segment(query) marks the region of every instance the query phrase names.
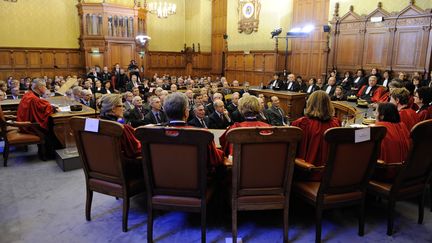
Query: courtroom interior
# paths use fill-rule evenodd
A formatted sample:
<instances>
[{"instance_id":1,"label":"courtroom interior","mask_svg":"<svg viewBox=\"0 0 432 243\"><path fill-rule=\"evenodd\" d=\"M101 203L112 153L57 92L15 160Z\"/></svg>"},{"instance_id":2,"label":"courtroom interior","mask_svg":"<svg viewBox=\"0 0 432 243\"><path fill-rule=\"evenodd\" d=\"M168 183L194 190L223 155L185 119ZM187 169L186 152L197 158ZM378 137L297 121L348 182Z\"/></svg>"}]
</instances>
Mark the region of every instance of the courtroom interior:
<instances>
[{"instance_id":1,"label":"courtroom interior","mask_svg":"<svg viewBox=\"0 0 432 243\"><path fill-rule=\"evenodd\" d=\"M432 242L432 81L432 0L75 0L0 0L0 105L0 149L3 159L0 168L0 242L315 242Z\"/></svg>"}]
</instances>

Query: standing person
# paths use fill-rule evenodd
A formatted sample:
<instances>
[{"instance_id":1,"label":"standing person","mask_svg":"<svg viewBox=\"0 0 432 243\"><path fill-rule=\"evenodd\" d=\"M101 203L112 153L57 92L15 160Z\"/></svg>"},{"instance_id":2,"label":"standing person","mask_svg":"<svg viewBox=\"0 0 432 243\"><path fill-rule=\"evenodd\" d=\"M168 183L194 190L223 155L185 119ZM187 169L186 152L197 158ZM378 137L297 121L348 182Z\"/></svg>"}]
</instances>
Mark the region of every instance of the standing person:
<instances>
[{"instance_id":1,"label":"standing person","mask_svg":"<svg viewBox=\"0 0 432 243\"><path fill-rule=\"evenodd\" d=\"M291 125L301 128L303 131L303 137L298 149L297 158L303 159L306 162L318 166L323 166L326 162L328 150L328 145L324 140L324 134L327 129L341 126L340 120L334 117L334 108L330 100L330 98L324 91L320 90L313 93L309 96L306 107L304 116L292 122ZM317 173L305 174L301 176L303 180L320 180L321 176L320 172Z\"/></svg>"}]
</instances>

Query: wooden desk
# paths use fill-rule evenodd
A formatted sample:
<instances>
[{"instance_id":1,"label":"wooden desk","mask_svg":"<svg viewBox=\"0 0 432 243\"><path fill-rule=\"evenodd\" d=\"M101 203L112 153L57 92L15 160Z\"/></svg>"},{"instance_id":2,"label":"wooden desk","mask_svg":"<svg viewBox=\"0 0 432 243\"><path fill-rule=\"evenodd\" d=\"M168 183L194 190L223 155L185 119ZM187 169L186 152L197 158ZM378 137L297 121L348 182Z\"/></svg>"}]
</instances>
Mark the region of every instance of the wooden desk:
<instances>
[{"instance_id":1,"label":"wooden desk","mask_svg":"<svg viewBox=\"0 0 432 243\"><path fill-rule=\"evenodd\" d=\"M280 102L280 106L288 117L288 119L290 122L295 120L303 116L303 114L306 104L306 93L301 93L286 91L277 91L270 89L261 89L257 87L249 87L249 93L258 96L258 94L264 94L267 101L270 101L271 96L277 96ZM232 87L232 90L239 91L243 89L243 87Z\"/></svg>"},{"instance_id":2,"label":"wooden desk","mask_svg":"<svg viewBox=\"0 0 432 243\"><path fill-rule=\"evenodd\" d=\"M52 114L50 120L50 124L56 136L63 146L65 147L67 141L74 144L74 139L70 131L69 123L69 119L74 116L95 117L95 110L89 107L83 105L83 110L75 112L59 112ZM72 104L81 104L78 102L69 100L66 96L55 96L46 99L52 104L58 106L64 106ZM17 100L5 100L0 102L3 110L12 110L16 111L21 100L19 99ZM69 134L69 137L66 137L66 134Z\"/></svg>"},{"instance_id":3,"label":"wooden desk","mask_svg":"<svg viewBox=\"0 0 432 243\"><path fill-rule=\"evenodd\" d=\"M357 106L355 102L341 101L332 101L332 103L335 109L335 116L339 118L342 122L346 116L347 117L350 123L353 124L355 123L360 124L362 123L365 113L369 116L373 115L371 114L367 114L368 110L368 108L364 108L358 107Z\"/></svg>"},{"instance_id":4,"label":"wooden desk","mask_svg":"<svg viewBox=\"0 0 432 243\"><path fill-rule=\"evenodd\" d=\"M7 100L0 101L0 104L2 108L2 110L11 110L16 111L21 100L22 99L5 99Z\"/></svg>"},{"instance_id":5,"label":"wooden desk","mask_svg":"<svg viewBox=\"0 0 432 243\"><path fill-rule=\"evenodd\" d=\"M83 105L81 106L83 107L82 111L70 112L58 112L51 115L50 121L53 126L54 133L64 147L66 147L66 143L71 145L75 144L75 141L69 125L69 121L71 117L75 116L90 117L95 117L95 110L87 106ZM51 97L47 99L51 104L59 106L64 106L72 104L80 104L79 102L70 100L64 96L54 96L56 97Z\"/></svg>"}]
</instances>

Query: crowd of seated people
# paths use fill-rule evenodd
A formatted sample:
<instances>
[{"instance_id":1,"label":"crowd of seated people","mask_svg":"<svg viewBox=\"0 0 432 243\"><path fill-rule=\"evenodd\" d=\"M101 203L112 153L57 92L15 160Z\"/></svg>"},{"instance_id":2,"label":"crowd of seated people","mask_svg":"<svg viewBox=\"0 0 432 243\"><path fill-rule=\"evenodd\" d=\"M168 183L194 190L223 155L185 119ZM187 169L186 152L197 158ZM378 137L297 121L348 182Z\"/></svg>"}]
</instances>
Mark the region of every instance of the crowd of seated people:
<instances>
[{"instance_id":1,"label":"crowd of seated people","mask_svg":"<svg viewBox=\"0 0 432 243\"><path fill-rule=\"evenodd\" d=\"M395 124L406 129L402 136L389 134L385 139L403 138L417 122L432 118L432 86L430 81L424 81L417 73L410 82L402 72L396 79L392 79L391 72L385 71L382 75L374 68L368 76L360 69L353 78L348 71L340 78L334 70L325 84L322 79L311 78L306 84L301 77L291 73L286 78L276 74L268 84L268 88L280 91L302 92L307 94L307 104L304 115L290 124L277 96L272 96L267 104L265 95L259 93L256 97L249 93L249 85L246 81L241 87L237 80L233 80L230 85L226 78L222 78L161 75L156 74L150 79L143 78L132 62L128 71L116 64L110 72L108 68L90 68L87 75L77 78L77 82L64 94L85 105L100 110L101 119L115 120L124 123L129 135L125 140L131 140L132 144L125 142L124 151L131 157L138 147L133 137L134 128L150 124L162 126L170 125L170 119L165 108L165 101L170 95L183 93L187 103L188 115L181 119L189 126L208 129L229 129L237 127L260 126L283 126L290 125L299 127L305 132L296 157L316 166L324 166L327 148L323 141L323 134L327 129L341 125L340 121L334 117L334 109L330 100L343 101L347 96L354 95L375 104L379 113L377 117L378 123L395 130ZM46 97L52 95L63 86L70 77L57 76L53 79L46 77L33 80L26 78L21 81L10 78L6 81L0 81L0 96L8 99L19 97L26 91L30 90L33 83L44 83L48 89L37 96ZM390 119L385 108L391 104L396 108L398 119ZM307 180L319 180L321 174L315 173L300 176ZM231 152L229 145L223 143L223 135L221 141L226 156ZM392 163L396 160L383 153L381 158ZM398 159L405 155L405 149L400 149L401 154Z\"/></svg>"}]
</instances>

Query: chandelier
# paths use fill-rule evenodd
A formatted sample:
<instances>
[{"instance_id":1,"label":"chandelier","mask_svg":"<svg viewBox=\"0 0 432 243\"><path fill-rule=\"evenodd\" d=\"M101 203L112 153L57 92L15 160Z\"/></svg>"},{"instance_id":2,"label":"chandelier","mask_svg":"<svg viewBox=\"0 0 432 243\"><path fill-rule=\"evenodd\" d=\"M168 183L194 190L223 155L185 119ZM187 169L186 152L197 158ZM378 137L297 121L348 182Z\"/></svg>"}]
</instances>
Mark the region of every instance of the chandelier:
<instances>
[{"instance_id":1,"label":"chandelier","mask_svg":"<svg viewBox=\"0 0 432 243\"><path fill-rule=\"evenodd\" d=\"M170 15L172 15L176 13L176 4L172 3L164 2L151 2L149 3L148 4L148 11L153 14L156 14L158 18L166 18Z\"/></svg>"}]
</instances>

